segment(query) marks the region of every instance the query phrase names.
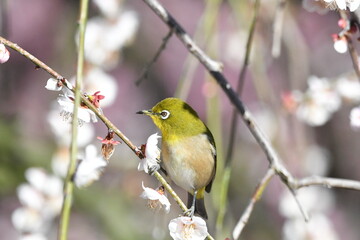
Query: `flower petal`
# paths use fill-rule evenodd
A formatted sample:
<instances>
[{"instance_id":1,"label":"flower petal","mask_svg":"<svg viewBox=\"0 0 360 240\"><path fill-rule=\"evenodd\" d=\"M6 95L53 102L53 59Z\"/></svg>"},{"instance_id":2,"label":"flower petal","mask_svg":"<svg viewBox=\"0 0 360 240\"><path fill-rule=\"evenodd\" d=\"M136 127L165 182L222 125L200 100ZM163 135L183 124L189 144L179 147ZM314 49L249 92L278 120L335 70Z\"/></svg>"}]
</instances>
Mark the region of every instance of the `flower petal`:
<instances>
[{"instance_id":1,"label":"flower petal","mask_svg":"<svg viewBox=\"0 0 360 240\"><path fill-rule=\"evenodd\" d=\"M96 147L93 145L89 145L86 149L85 158L79 162L75 175L75 177L74 181L77 187L84 187L89 185L94 181L98 180L103 170L107 164L107 162L101 157L97 155Z\"/></svg>"},{"instance_id":2,"label":"flower petal","mask_svg":"<svg viewBox=\"0 0 360 240\"><path fill-rule=\"evenodd\" d=\"M7 62L10 57L10 53L7 49L4 44L0 43L0 62L1 64Z\"/></svg>"},{"instance_id":3,"label":"flower petal","mask_svg":"<svg viewBox=\"0 0 360 240\"><path fill-rule=\"evenodd\" d=\"M58 91L62 90L62 85L57 84L59 83L58 80L57 80L53 78L49 78L45 87L47 89L51 91Z\"/></svg>"},{"instance_id":4,"label":"flower petal","mask_svg":"<svg viewBox=\"0 0 360 240\"><path fill-rule=\"evenodd\" d=\"M350 113L350 125L355 129L360 129L360 105L359 107L353 108Z\"/></svg>"},{"instance_id":5,"label":"flower petal","mask_svg":"<svg viewBox=\"0 0 360 240\"><path fill-rule=\"evenodd\" d=\"M169 225L168 226L170 233L171 237L175 240L202 240L206 238L208 234L206 223L202 218L195 216L191 217L193 218L181 216L170 221Z\"/></svg>"}]
</instances>

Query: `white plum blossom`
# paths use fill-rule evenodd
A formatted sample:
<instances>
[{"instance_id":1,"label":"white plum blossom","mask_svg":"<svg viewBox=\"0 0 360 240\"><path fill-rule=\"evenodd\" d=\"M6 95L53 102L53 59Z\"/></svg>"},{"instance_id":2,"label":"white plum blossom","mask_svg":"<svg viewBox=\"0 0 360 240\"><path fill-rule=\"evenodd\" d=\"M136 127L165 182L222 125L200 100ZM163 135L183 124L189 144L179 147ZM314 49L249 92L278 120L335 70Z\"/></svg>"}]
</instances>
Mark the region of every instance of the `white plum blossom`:
<instances>
[{"instance_id":1,"label":"white plum blossom","mask_svg":"<svg viewBox=\"0 0 360 240\"><path fill-rule=\"evenodd\" d=\"M62 110L60 114L64 119L65 120L69 120L71 119L73 115L74 105L74 96L66 94L64 95L60 95L57 100ZM85 107L80 106L78 109L78 115L79 125L83 125L84 121L86 123L93 122L97 122L97 119L95 113L89 109Z\"/></svg>"},{"instance_id":2,"label":"white plum blossom","mask_svg":"<svg viewBox=\"0 0 360 240\"><path fill-rule=\"evenodd\" d=\"M339 109L341 104L341 100L337 92L335 91L333 86L327 78L320 78L313 76L311 76L308 80L309 89L308 90L307 94L312 96L316 101L319 105L321 105L327 110L331 112L335 112Z\"/></svg>"},{"instance_id":3,"label":"white plum blossom","mask_svg":"<svg viewBox=\"0 0 360 240\"><path fill-rule=\"evenodd\" d=\"M358 107L356 107L351 110L350 115L350 125L355 129L360 129L360 106Z\"/></svg>"},{"instance_id":4,"label":"white plum blossom","mask_svg":"<svg viewBox=\"0 0 360 240\"><path fill-rule=\"evenodd\" d=\"M335 51L337 51L337 52L342 54L347 52L348 50L348 45L347 40L343 37L341 38L334 39L334 43L333 48L334 46Z\"/></svg>"},{"instance_id":5,"label":"white plum blossom","mask_svg":"<svg viewBox=\"0 0 360 240\"><path fill-rule=\"evenodd\" d=\"M94 145L90 145L86 147L85 151L85 155L83 159L79 161L75 175L74 181L76 186L80 188L81 187L85 187L89 185L93 182L99 179L104 169L107 165L107 162L100 156L97 153L96 147Z\"/></svg>"},{"instance_id":6,"label":"white plum blossom","mask_svg":"<svg viewBox=\"0 0 360 240\"><path fill-rule=\"evenodd\" d=\"M284 224L283 229L283 240L325 240L323 239L330 240L338 240L340 239L337 234L334 230L335 229L328 217L321 213L317 213L312 216L308 223L301 218L292 219L288 219Z\"/></svg>"},{"instance_id":7,"label":"white plum blossom","mask_svg":"<svg viewBox=\"0 0 360 240\"><path fill-rule=\"evenodd\" d=\"M153 189L148 187L145 187L144 185L142 181L142 186L143 190L144 190L140 196L141 198L149 200L148 205L151 209L159 209L164 208L165 213L169 213L171 204L170 203L168 199L165 195L165 193L163 187L157 189Z\"/></svg>"},{"instance_id":8,"label":"white plum blossom","mask_svg":"<svg viewBox=\"0 0 360 240\"><path fill-rule=\"evenodd\" d=\"M133 39L138 28L139 22L137 14L134 11L128 10L118 13L113 19L105 19L101 17L95 17L88 20L85 41L85 58L90 62L98 66L108 69L113 69L119 61L119 51Z\"/></svg>"},{"instance_id":9,"label":"white plum blossom","mask_svg":"<svg viewBox=\"0 0 360 240\"><path fill-rule=\"evenodd\" d=\"M58 91L62 90L63 87L61 83L60 85L58 80L53 78L49 78L45 87L47 89L51 91Z\"/></svg>"},{"instance_id":10,"label":"white plum blossom","mask_svg":"<svg viewBox=\"0 0 360 240\"><path fill-rule=\"evenodd\" d=\"M55 176L51 175L50 175L40 168L30 168L26 170L25 175L26 178L32 186L33 186L39 191L43 193L48 196L55 196L62 192L62 188L63 184L61 179Z\"/></svg>"},{"instance_id":11,"label":"white plum blossom","mask_svg":"<svg viewBox=\"0 0 360 240\"><path fill-rule=\"evenodd\" d=\"M10 53L7 49L4 44L0 43L0 64L7 62L10 57Z\"/></svg>"},{"instance_id":12,"label":"white plum blossom","mask_svg":"<svg viewBox=\"0 0 360 240\"><path fill-rule=\"evenodd\" d=\"M181 216L170 221L169 225L169 229L171 237L175 240L202 240L206 238L208 234L206 223L201 217L193 216L192 218L183 216Z\"/></svg>"},{"instance_id":13,"label":"white plum blossom","mask_svg":"<svg viewBox=\"0 0 360 240\"><path fill-rule=\"evenodd\" d=\"M52 132L55 136L55 139L58 145L67 147L70 146L71 140L71 123L64 121L59 117L60 107L58 104L54 104L49 112L47 116L47 120L50 126ZM89 144L95 135L95 130L93 124L86 124L79 128L78 131L77 142L79 147L83 147ZM64 175L59 175L62 176Z\"/></svg>"},{"instance_id":14,"label":"white plum blossom","mask_svg":"<svg viewBox=\"0 0 360 240\"><path fill-rule=\"evenodd\" d=\"M308 80L308 89L303 93L296 91L292 91L291 93L283 94L282 99L285 109L291 113L295 113L298 119L306 123L311 126L320 126L326 123L340 107L342 103L342 98L346 102L353 102L357 103L360 102L360 83L350 77L341 77L336 81L332 82L325 78L319 78L311 75ZM357 117L349 117L355 120L351 125L356 127ZM357 110L353 112L356 114Z\"/></svg>"},{"instance_id":15,"label":"white plum blossom","mask_svg":"<svg viewBox=\"0 0 360 240\"><path fill-rule=\"evenodd\" d=\"M328 79L324 78L318 78L314 76L311 76L308 81L309 88L304 94L303 99L298 105L296 111L296 116L301 120L305 122L311 126L320 126L324 124L331 118L332 114L340 108L341 104L341 99L338 93Z\"/></svg>"},{"instance_id":16,"label":"white plum blossom","mask_svg":"<svg viewBox=\"0 0 360 240\"><path fill-rule=\"evenodd\" d=\"M17 194L21 204L32 209L39 210L43 207L45 201L44 197L41 193L41 192L37 190L32 186L30 184L26 184L24 183L17 187Z\"/></svg>"},{"instance_id":17,"label":"white plum blossom","mask_svg":"<svg viewBox=\"0 0 360 240\"><path fill-rule=\"evenodd\" d=\"M346 10L347 6L351 12L354 12L358 8L360 4L360 0L322 0L325 2L329 4L330 5L328 5L330 9L335 9Z\"/></svg>"},{"instance_id":18,"label":"white plum blossom","mask_svg":"<svg viewBox=\"0 0 360 240\"><path fill-rule=\"evenodd\" d=\"M114 77L108 74L100 68L96 67L93 67L87 71L85 76L84 87L86 92L94 92L99 91L104 95L107 97L101 100L101 108L106 107L112 104L115 100L117 96L118 90L118 86Z\"/></svg>"},{"instance_id":19,"label":"white plum blossom","mask_svg":"<svg viewBox=\"0 0 360 240\"><path fill-rule=\"evenodd\" d=\"M65 178L67 174L68 169L70 160L70 150L68 146L59 146L56 151L53 155L51 160L51 164L52 170L54 173L54 174L63 178Z\"/></svg>"},{"instance_id":20,"label":"white plum blossom","mask_svg":"<svg viewBox=\"0 0 360 240\"><path fill-rule=\"evenodd\" d=\"M329 120L331 116L330 112L326 111L325 109L313 102L307 102L307 103L299 105L299 106L296 112L296 116L301 120L311 126L319 126L323 125Z\"/></svg>"},{"instance_id":21,"label":"white plum blossom","mask_svg":"<svg viewBox=\"0 0 360 240\"><path fill-rule=\"evenodd\" d=\"M17 208L12 214L12 223L16 230L20 232L34 232L41 231L43 227L44 223L44 219L41 215L41 213L33 209L25 207L20 207L22 208Z\"/></svg>"},{"instance_id":22,"label":"white plum blossom","mask_svg":"<svg viewBox=\"0 0 360 240\"><path fill-rule=\"evenodd\" d=\"M42 191L46 185L46 181L48 177L48 176L45 170L41 168L32 167L32 168L27 169L25 173L25 176L28 182L39 191Z\"/></svg>"},{"instance_id":23,"label":"white plum blossom","mask_svg":"<svg viewBox=\"0 0 360 240\"><path fill-rule=\"evenodd\" d=\"M358 80L342 77L337 80L336 85L337 92L345 99L349 101L358 102L360 102L360 84Z\"/></svg>"},{"instance_id":24,"label":"white plum blossom","mask_svg":"<svg viewBox=\"0 0 360 240\"><path fill-rule=\"evenodd\" d=\"M21 187L18 193L20 201L25 205L35 201L42 201L39 199L43 199L42 204L38 209L41 213L44 218L52 218L60 213L61 208L63 199L63 184L62 180L58 177L47 173L43 169L39 168L30 168L25 172L25 176L29 183L32 188L42 195L42 198L34 194L26 196L29 198L26 202L22 196L21 198ZM22 189L23 191L27 189Z\"/></svg>"},{"instance_id":25,"label":"white plum blossom","mask_svg":"<svg viewBox=\"0 0 360 240\"><path fill-rule=\"evenodd\" d=\"M159 133L155 133L148 137L147 142L145 146L145 158L140 160L139 164L138 165L138 170L140 171L144 171L147 173L151 173L151 172L159 169L160 167L159 163L160 161L160 150L157 145L158 143L158 138L162 138L157 134Z\"/></svg>"}]
</instances>

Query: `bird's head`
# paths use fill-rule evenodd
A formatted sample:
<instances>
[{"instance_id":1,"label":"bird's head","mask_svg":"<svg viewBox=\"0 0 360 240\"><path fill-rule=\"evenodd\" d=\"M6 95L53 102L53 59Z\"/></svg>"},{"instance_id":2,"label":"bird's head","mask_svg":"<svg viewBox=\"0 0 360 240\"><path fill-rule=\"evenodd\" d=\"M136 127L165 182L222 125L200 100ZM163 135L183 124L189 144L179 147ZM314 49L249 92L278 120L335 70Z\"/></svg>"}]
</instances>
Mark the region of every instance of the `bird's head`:
<instances>
[{"instance_id":1,"label":"bird's head","mask_svg":"<svg viewBox=\"0 0 360 240\"><path fill-rule=\"evenodd\" d=\"M166 98L155 105L152 109L148 110L143 110L136 113L140 114L144 114L150 116L154 123L160 130L162 132L163 138L169 137L180 136L191 136L199 134L206 131L206 127L203 122L199 119L198 114L185 102L180 99L176 98Z\"/></svg>"}]
</instances>

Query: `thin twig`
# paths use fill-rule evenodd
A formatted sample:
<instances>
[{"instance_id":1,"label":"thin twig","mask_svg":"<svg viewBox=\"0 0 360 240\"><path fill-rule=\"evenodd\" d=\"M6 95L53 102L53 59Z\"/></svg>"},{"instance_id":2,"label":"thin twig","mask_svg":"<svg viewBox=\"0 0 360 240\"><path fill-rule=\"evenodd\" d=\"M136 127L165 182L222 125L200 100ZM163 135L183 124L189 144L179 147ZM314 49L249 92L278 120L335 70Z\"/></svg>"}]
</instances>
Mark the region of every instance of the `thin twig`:
<instances>
[{"instance_id":1,"label":"thin twig","mask_svg":"<svg viewBox=\"0 0 360 240\"><path fill-rule=\"evenodd\" d=\"M258 12L260 4L260 0L256 0L254 6L254 14L250 28L248 38L247 37L246 50L244 60L239 77L236 92L241 96L245 80L248 64L249 66L250 55L252 47L253 37L255 32L255 28L257 20ZM237 129L237 125L238 115L236 110L235 108L233 112L232 112L229 143L228 145L227 154L225 160L225 167L230 165L233 153L233 149L235 137Z\"/></svg>"},{"instance_id":2,"label":"thin twig","mask_svg":"<svg viewBox=\"0 0 360 240\"><path fill-rule=\"evenodd\" d=\"M166 47L167 44L173 33L172 29L170 29L167 35L163 38L161 46L159 48L154 56L151 60L143 69L141 74L137 80L136 79L135 83L137 86L140 85L141 82L148 77L148 73L153 64L156 62L159 57L161 53Z\"/></svg>"},{"instance_id":3,"label":"thin twig","mask_svg":"<svg viewBox=\"0 0 360 240\"><path fill-rule=\"evenodd\" d=\"M353 67L357 76L359 81L360 81L360 68L359 63L358 54L353 44L353 42L351 38L349 37L347 37L347 40L348 48L351 58L353 65Z\"/></svg>"},{"instance_id":4,"label":"thin twig","mask_svg":"<svg viewBox=\"0 0 360 240\"><path fill-rule=\"evenodd\" d=\"M342 10L339 12L341 17L342 18L348 23L347 25L347 29L344 29L344 36L346 39L350 56L352 61L354 70L357 76L359 81L360 81L360 70L359 59L358 54L351 38L351 34L348 33L348 30L350 30L352 22L347 12Z\"/></svg>"},{"instance_id":5,"label":"thin twig","mask_svg":"<svg viewBox=\"0 0 360 240\"><path fill-rule=\"evenodd\" d=\"M64 86L74 92L74 89L70 82L64 77L40 60L16 44L0 36L0 42L11 48L19 53L34 63L38 67L44 70L52 76L62 82ZM87 99L87 97L82 94L81 97L81 101L90 109L95 113L100 120L104 122L104 123L108 128L113 130L130 149L139 157L143 157L141 151L111 122L106 116Z\"/></svg>"},{"instance_id":6,"label":"thin twig","mask_svg":"<svg viewBox=\"0 0 360 240\"><path fill-rule=\"evenodd\" d=\"M266 173L257 186L248 205L240 218L233 231L232 236L233 234L233 239L239 239L241 233L243 229L246 225L249 220L250 217L254 208L255 204L261 197L267 185L271 179L275 174L275 172L273 169L269 168Z\"/></svg>"},{"instance_id":7,"label":"thin twig","mask_svg":"<svg viewBox=\"0 0 360 240\"><path fill-rule=\"evenodd\" d=\"M306 177L298 180L293 183L292 187L295 189L299 189L304 187L313 186L320 185L318 186L323 186L329 188L340 188L360 191L360 181L357 181L345 179L332 178L316 176L309 176L311 177Z\"/></svg>"},{"instance_id":8,"label":"thin twig","mask_svg":"<svg viewBox=\"0 0 360 240\"><path fill-rule=\"evenodd\" d=\"M21 54L26 58L33 62L37 66L47 72L55 78L59 79L63 84L66 87L72 91L75 91L71 83L53 69L25 50L16 44L0 36L0 42L13 49ZM87 97L81 94L81 102L84 104L97 115L98 118L122 140L140 159L144 158L144 157L140 149L133 144L105 115L88 100ZM166 180L162 176L161 174L156 171L153 174L164 186L167 191L174 199L183 211L187 210L186 206L172 188L169 184L165 184Z\"/></svg>"},{"instance_id":9,"label":"thin twig","mask_svg":"<svg viewBox=\"0 0 360 240\"><path fill-rule=\"evenodd\" d=\"M301 214L303 217L306 223L307 222L309 221L309 217L307 213L301 204L298 198L297 197L296 192L294 188L288 186L288 188L290 191L295 200L296 203L299 209Z\"/></svg>"},{"instance_id":10,"label":"thin twig","mask_svg":"<svg viewBox=\"0 0 360 240\"><path fill-rule=\"evenodd\" d=\"M231 164L233 157L233 151L235 142L235 138L237 130L238 123L238 116L236 108L233 108L231 119L229 139L228 145L226 153L225 164L224 168L225 168L221 186L221 194L225 195L221 195L222 203L219 208L219 211L217 219L217 223L216 226L219 231L222 227L223 220L226 212L227 203L225 199L227 198L228 191L229 185L229 181L231 174ZM260 0L256 0L254 4L254 13L250 27L246 45L246 48L243 65L242 65L238 81L237 89L237 93L241 96L245 80L247 70L249 63L252 46L253 39L255 31L255 27L257 22L257 18L260 4Z\"/></svg>"},{"instance_id":11,"label":"thin twig","mask_svg":"<svg viewBox=\"0 0 360 240\"><path fill-rule=\"evenodd\" d=\"M195 43L191 38L177 22L165 9L158 1L152 0L143 0L169 27L169 28L174 30L175 33L178 37L192 54L198 58L202 64L206 65L206 68L216 72L221 72L223 65L219 62L214 61L203 52Z\"/></svg>"},{"instance_id":12,"label":"thin twig","mask_svg":"<svg viewBox=\"0 0 360 240\"><path fill-rule=\"evenodd\" d=\"M11 48L22 55L26 58L33 62L36 66L44 70L58 80L64 79L66 79L47 65L31 54L27 51L17 45L17 44L10 41L0 36L0 42L7 46Z\"/></svg>"},{"instance_id":13,"label":"thin twig","mask_svg":"<svg viewBox=\"0 0 360 240\"><path fill-rule=\"evenodd\" d=\"M74 90L75 94L74 107L72 119L72 131L71 152L70 161L66 178L64 184L64 197L63 204L60 216L59 228L58 233L58 239L63 240L67 240L68 236L68 230L70 219L71 208L73 197L73 192L74 186L73 179L76 169L76 164L78 152L77 140L78 132L78 109L80 105L81 99L81 94L80 90L82 86L83 73L84 63L84 45L87 17L89 0L81 0L80 5L79 33L79 47L78 51L77 72L76 84Z\"/></svg>"}]
</instances>

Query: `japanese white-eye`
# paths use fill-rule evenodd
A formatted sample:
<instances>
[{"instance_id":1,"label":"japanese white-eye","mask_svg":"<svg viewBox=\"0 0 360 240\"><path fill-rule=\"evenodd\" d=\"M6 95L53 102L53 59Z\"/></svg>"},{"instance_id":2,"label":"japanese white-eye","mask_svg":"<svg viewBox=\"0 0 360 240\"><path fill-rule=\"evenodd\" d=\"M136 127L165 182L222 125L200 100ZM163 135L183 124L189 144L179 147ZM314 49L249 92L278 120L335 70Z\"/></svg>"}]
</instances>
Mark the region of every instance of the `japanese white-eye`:
<instances>
[{"instance_id":1,"label":"japanese white-eye","mask_svg":"<svg viewBox=\"0 0 360 240\"><path fill-rule=\"evenodd\" d=\"M216 169L216 151L214 139L211 133L205 124L200 119L195 110L182 100L175 98L166 98L158 103L150 110L144 110L136 113L149 115L156 126L160 129L162 136L161 156L162 162L162 166L174 183L188 192L188 201L187 206L189 209L190 216L197 214L206 219L208 218L204 203L204 192L210 192L215 175Z\"/></svg>"}]
</instances>

